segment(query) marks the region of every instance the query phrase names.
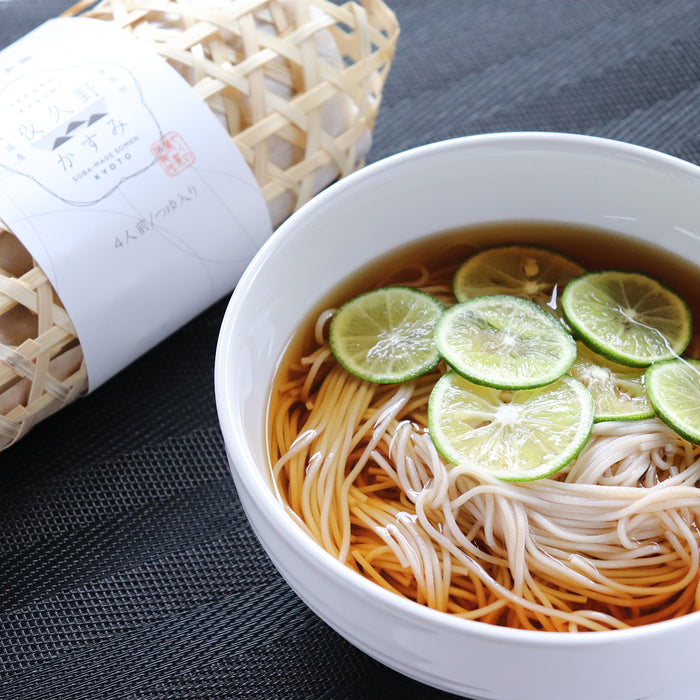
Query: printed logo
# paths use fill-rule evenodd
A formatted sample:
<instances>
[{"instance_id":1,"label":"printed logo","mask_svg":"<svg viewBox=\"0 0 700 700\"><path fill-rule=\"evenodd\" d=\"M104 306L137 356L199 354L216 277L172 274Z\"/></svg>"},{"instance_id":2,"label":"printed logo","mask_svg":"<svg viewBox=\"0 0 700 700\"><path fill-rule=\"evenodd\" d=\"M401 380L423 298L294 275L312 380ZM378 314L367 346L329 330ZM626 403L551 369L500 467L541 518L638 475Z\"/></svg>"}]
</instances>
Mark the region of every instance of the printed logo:
<instances>
[{"instance_id":1,"label":"printed logo","mask_svg":"<svg viewBox=\"0 0 700 700\"><path fill-rule=\"evenodd\" d=\"M104 199L122 183L154 165L155 159L147 148L147 144L160 137L162 132L151 110L144 100L138 81L128 69L106 62L96 62L66 68L31 72L5 85L0 91L0 103L3 117L0 132L0 165L13 172L30 178L52 195L72 205L89 205Z\"/></svg>"},{"instance_id":2,"label":"printed logo","mask_svg":"<svg viewBox=\"0 0 700 700\"><path fill-rule=\"evenodd\" d=\"M177 132L171 131L164 136L158 141L152 144L151 149L151 153L158 161L166 174L172 177L177 175L195 162L195 155L183 139Z\"/></svg>"}]
</instances>

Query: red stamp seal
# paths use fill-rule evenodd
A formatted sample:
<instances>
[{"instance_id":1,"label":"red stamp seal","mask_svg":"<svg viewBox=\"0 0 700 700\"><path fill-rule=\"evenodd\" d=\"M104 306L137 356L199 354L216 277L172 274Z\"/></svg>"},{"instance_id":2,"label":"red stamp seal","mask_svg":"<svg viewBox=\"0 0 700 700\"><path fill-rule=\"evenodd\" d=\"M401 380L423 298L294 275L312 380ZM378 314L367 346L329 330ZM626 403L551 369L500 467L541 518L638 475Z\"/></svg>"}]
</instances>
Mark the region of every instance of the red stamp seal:
<instances>
[{"instance_id":1,"label":"red stamp seal","mask_svg":"<svg viewBox=\"0 0 700 700\"><path fill-rule=\"evenodd\" d=\"M195 162L195 155L181 136L176 132L172 131L167 133L158 141L151 145L150 151L157 159L166 174L172 177L177 175Z\"/></svg>"}]
</instances>

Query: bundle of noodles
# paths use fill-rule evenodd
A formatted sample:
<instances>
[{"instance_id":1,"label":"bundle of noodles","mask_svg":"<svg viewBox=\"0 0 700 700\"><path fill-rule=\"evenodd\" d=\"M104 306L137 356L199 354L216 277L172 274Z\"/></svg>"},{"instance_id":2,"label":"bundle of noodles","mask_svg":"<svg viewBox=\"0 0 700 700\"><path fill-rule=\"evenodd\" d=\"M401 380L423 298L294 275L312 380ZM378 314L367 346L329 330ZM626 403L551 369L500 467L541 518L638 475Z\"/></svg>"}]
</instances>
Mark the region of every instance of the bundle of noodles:
<instances>
[{"instance_id":1,"label":"bundle of noodles","mask_svg":"<svg viewBox=\"0 0 700 700\"><path fill-rule=\"evenodd\" d=\"M96 3L84 0L67 11L66 15L89 17L113 23L149 45L183 75L220 120L250 166L263 193L274 227L326 185L363 165L399 31L393 13L379 0L366 0L339 5L323 0L108 0ZM0 219L0 449L12 444L38 422L87 391L87 376L80 345L71 320L41 269Z\"/></svg>"},{"instance_id":2,"label":"bundle of noodles","mask_svg":"<svg viewBox=\"0 0 700 700\"><path fill-rule=\"evenodd\" d=\"M700 448L685 441L657 419L597 423L587 445L574 462L553 477L523 484L501 481L476 465L449 465L439 456L427 431L429 394L444 367L399 386L373 384L348 374L334 359L324 335L332 309L317 318L314 347L281 378L270 404L270 447L274 485L282 502L301 527L333 556L385 588L429 607L468 619L530 630L573 631L614 629L664 620L700 609ZM451 291L423 277L410 283L449 303Z\"/></svg>"}]
</instances>

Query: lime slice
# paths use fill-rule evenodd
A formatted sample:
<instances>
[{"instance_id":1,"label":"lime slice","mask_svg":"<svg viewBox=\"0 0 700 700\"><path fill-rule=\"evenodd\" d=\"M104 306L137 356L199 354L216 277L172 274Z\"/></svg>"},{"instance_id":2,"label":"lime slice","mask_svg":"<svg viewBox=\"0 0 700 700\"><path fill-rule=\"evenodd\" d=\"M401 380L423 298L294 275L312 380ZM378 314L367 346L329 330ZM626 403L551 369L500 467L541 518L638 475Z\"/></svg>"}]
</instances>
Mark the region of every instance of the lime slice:
<instances>
[{"instance_id":1,"label":"lime slice","mask_svg":"<svg viewBox=\"0 0 700 700\"><path fill-rule=\"evenodd\" d=\"M379 383L393 383L407 380L423 374L436 366L440 358L433 339L434 327L444 308L437 300L425 293L409 287L393 286L366 292L345 303L333 316L329 332L331 349L337 360L350 372L363 379Z\"/></svg>"},{"instance_id":2,"label":"lime slice","mask_svg":"<svg viewBox=\"0 0 700 700\"><path fill-rule=\"evenodd\" d=\"M551 312L559 313L558 298L567 282L583 273L585 269L565 256L549 249L522 245L507 245L487 249L472 256L459 267L453 279L454 294L459 302L479 296L498 294L507 294L528 299Z\"/></svg>"},{"instance_id":3,"label":"lime slice","mask_svg":"<svg viewBox=\"0 0 700 700\"><path fill-rule=\"evenodd\" d=\"M436 383L429 400L429 431L438 451L452 464L469 463L486 469L496 477L510 481L528 481L549 476L564 467L576 457L589 438L593 424L594 406L590 393L581 383L566 375L548 386L535 389L507 392L474 384L449 371Z\"/></svg>"},{"instance_id":4,"label":"lime slice","mask_svg":"<svg viewBox=\"0 0 700 700\"><path fill-rule=\"evenodd\" d=\"M455 305L443 314L435 329L435 342L442 356L455 371L475 383L502 389L532 388L553 382L567 372L576 357L576 343L559 321L529 300L507 295L492 295L475 298Z\"/></svg>"},{"instance_id":5,"label":"lime slice","mask_svg":"<svg viewBox=\"0 0 700 700\"><path fill-rule=\"evenodd\" d=\"M622 364L641 367L682 354L690 339L692 328L691 312L685 301L662 283L642 273L623 271L609 270L587 273L571 281L563 292L562 303L565 319L583 342L596 352Z\"/></svg>"},{"instance_id":6,"label":"lime slice","mask_svg":"<svg viewBox=\"0 0 700 700\"><path fill-rule=\"evenodd\" d=\"M679 358L656 363L647 369L645 378L648 395L659 417L677 433L692 443L700 445L700 360Z\"/></svg>"},{"instance_id":7,"label":"lime slice","mask_svg":"<svg viewBox=\"0 0 700 700\"><path fill-rule=\"evenodd\" d=\"M654 415L654 410L647 396L644 379L644 368L629 367L612 361L594 352L582 343L577 342L578 355L568 373L582 383L591 391L595 405L595 422L618 420L635 420L649 418Z\"/></svg>"}]
</instances>

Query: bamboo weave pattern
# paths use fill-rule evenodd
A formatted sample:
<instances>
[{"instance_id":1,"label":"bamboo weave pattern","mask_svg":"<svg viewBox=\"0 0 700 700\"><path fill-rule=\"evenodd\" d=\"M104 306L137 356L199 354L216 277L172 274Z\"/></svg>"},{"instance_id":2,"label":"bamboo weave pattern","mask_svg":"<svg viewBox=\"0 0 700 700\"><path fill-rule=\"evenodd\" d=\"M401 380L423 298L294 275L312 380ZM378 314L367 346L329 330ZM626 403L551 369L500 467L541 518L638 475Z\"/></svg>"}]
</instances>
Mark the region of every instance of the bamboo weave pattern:
<instances>
[{"instance_id":1,"label":"bamboo weave pattern","mask_svg":"<svg viewBox=\"0 0 700 700\"><path fill-rule=\"evenodd\" d=\"M381 0L365 0L338 5L327 0L103 0L97 3L82 0L64 14L110 21L152 47L184 76L221 121L250 166L266 200L274 227L334 180L363 166L384 84L395 49L399 30L394 14ZM69 316L40 268L0 218L0 450L25 435L31 427L86 392L88 379L79 342Z\"/></svg>"}]
</instances>

